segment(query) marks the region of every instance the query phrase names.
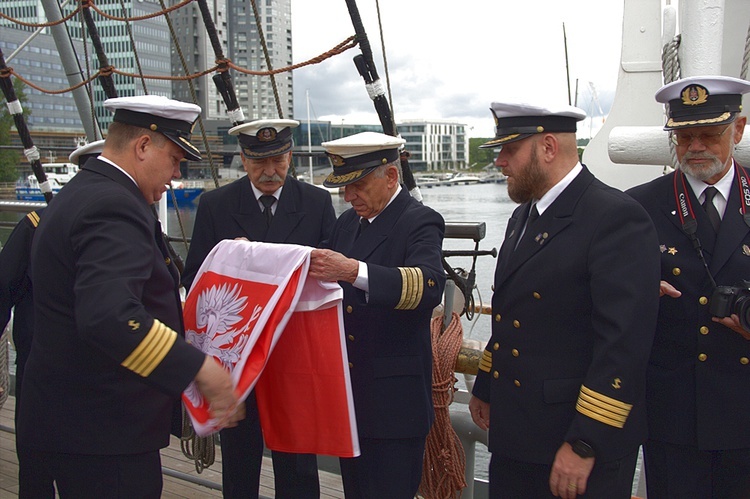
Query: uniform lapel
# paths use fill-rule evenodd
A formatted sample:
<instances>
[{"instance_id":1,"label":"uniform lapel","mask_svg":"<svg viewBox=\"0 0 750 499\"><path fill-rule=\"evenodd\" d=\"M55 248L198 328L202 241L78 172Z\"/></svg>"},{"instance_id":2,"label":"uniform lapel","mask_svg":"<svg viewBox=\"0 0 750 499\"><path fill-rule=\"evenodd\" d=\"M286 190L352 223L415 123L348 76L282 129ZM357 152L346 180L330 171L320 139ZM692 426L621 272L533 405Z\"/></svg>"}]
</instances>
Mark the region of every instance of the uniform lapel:
<instances>
[{"instance_id":1,"label":"uniform lapel","mask_svg":"<svg viewBox=\"0 0 750 499\"><path fill-rule=\"evenodd\" d=\"M733 181L730 195L722 221L719 232L717 235L712 258L709 265L712 274L716 275L731 257L733 252L742 247L742 242L747 236L750 229L745 223L741 212L739 190L736 177Z\"/></svg>"},{"instance_id":2,"label":"uniform lapel","mask_svg":"<svg viewBox=\"0 0 750 499\"><path fill-rule=\"evenodd\" d=\"M566 228L571 223L575 208L580 198L594 179L593 175L585 167L556 199L525 232L515 250L508 255L507 265L498 277L502 280L500 284L531 258L549 245L550 241ZM525 206L526 213L530 207Z\"/></svg>"}]
</instances>

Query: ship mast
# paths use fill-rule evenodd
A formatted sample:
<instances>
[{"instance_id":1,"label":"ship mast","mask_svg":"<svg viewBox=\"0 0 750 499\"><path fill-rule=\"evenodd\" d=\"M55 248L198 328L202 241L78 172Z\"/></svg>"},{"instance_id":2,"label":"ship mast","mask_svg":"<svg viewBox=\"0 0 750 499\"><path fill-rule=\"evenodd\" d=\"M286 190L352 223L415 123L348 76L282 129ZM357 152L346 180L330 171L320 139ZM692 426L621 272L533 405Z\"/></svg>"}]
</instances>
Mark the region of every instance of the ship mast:
<instances>
[{"instance_id":1,"label":"ship mast","mask_svg":"<svg viewBox=\"0 0 750 499\"><path fill-rule=\"evenodd\" d=\"M67 76L69 85L74 88L84 80L82 72L75 54L70 36L64 24L60 23L49 27L60 56L63 67ZM73 96L85 133L91 142L102 138L101 132L94 120L90 111L93 105L90 101L84 85L72 91ZM55 22L62 19L60 7L56 0L41 0L48 22Z\"/></svg>"}]
</instances>

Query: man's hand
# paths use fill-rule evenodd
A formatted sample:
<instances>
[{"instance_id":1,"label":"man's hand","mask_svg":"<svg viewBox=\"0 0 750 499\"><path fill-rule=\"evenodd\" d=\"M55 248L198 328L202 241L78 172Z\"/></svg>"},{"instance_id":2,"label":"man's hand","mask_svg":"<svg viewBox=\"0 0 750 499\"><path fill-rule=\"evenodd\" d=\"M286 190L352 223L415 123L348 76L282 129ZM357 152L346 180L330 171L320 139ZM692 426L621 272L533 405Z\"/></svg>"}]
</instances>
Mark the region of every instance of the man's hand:
<instances>
[{"instance_id":1,"label":"man's hand","mask_svg":"<svg viewBox=\"0 0 750 499\"><path fill-rule=\"evenodd\" d=\"M359 267L359 262L334 251L325 249L316 249L311 252L308 276L315 279L323 281L341 281L354 283L358 275Z\"/></svg>"},{"instance_id":2,"label":"man's hand","mask_svg":"<svg viewBox=\"0 0 750 499\"><path fill-rule=\"evenodd\" d=\"M666 295L671 297L676 298L681 296L681 292L669 283L665 281L660 281L660 292L659 297Z\"/></svg>"},{"instance_id":3,"label":"man's hand","mask_svg":"<svg viewBox=\"0 0 750 499\"><path fill-rule=\"evenodd\" d=\"M469 408L471 416L475 424L480 428L484 430L488 430L490 423L490 404L474 396L472 396L469 403Z\"/></svg>"},{"instance_id":4,"label":"man's hand","mask_svg":"<svg viewBox=\"0 0 750 499\"><path fill-rule=\"evenodd\" d=\"M201 368L196 375L195 381L199 390L208 402L211 417L217 419L220 427L236 426L236 422L245 417L244 404L239 404L234 392L231 377L228 371L212 357L207 355Z\"/></svg>"},{"instance_id":5,"label":"man's hand","mask_svg":"<svg viewBox=\"0 0 750 499\"><path fill-rule=\"evenodd\" d=\"M740 335L747 340L750 340L750 332L744 329L741 324L739 318L736 314L732 314L731 317L722 317L724 318L714 317L712 319L713 321L723 325L731 329Z\"/></svg>"},{"instance_id":6,"label":"man's hand","mask_svg":"<svg viewBox=\"0 0 750 499\"><path fill-rule=\"evenodd\" d=\"M588 478L593 468L595 462L595 458L582 458L575 453L569 443L565 442L557 452L554 460L550 477L550 489L553 495L565 499L573 499L580 495L585 494Z\"/></svg>"}]
</instances>

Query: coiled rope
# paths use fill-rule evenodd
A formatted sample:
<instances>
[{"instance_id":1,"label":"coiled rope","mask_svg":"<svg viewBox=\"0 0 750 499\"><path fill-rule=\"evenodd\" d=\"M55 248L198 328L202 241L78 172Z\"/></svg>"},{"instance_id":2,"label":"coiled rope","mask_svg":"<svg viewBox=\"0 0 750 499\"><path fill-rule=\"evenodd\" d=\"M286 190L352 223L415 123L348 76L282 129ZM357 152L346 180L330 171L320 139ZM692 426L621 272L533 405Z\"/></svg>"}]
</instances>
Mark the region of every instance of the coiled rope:
<instances>
[{"instance_id":1,"label":"coiled rope","mask_svg":"<svg viewBox=\"0 0 750 499\"><path fill-rule=\"evenodd\" d=\"M200 473L206 468L210 467L215 461L215 449L216 433L206 437L201 437L197 436L193 428L188 413L183 404L182 409L182 435L180 438L181 449L185 457L193 461L197 472Z\"/></svg>"},{"instance_id":2,"label":"coiled rope","mask_svg":"<svg viewBox=\"0 0 750 499\"><path fill-rule=\"evenodd\" d=\"M467 486L465 479L466 456L462 445L451 424L449 410L456 389L455 364L463 339L463 331L459 315L453 311L451 323L442 331L443 316L434 317L431 322L431 334L433 357L433 378L432 391L435 414L435 421L427 437L423 468L423 476L418 491L418 495L427 499L453 499L459 496L461 490Z\"/></svg>"}]
</instances>

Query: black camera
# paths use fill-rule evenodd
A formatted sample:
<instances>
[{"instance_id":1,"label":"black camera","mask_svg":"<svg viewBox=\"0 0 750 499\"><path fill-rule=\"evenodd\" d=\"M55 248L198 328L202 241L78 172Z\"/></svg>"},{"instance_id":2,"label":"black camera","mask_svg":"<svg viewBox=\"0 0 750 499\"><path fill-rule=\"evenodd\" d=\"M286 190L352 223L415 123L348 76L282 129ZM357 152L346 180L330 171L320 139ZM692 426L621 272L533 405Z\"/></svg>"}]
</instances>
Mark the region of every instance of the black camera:
<instances>
[{"instance_id":1,"label":"black camera","mask_svg":"<svg viewBox=\"0 0 750 499\"><path fill-rule=\"evenodd\" d=\"M750 331L750 281L743 280L741 284L733 286L717 286L713 291L709 304L709 311L712 316L719 317L730 317L733 313L737 315L743 328Z\"/></svg>"}]
</instances>

